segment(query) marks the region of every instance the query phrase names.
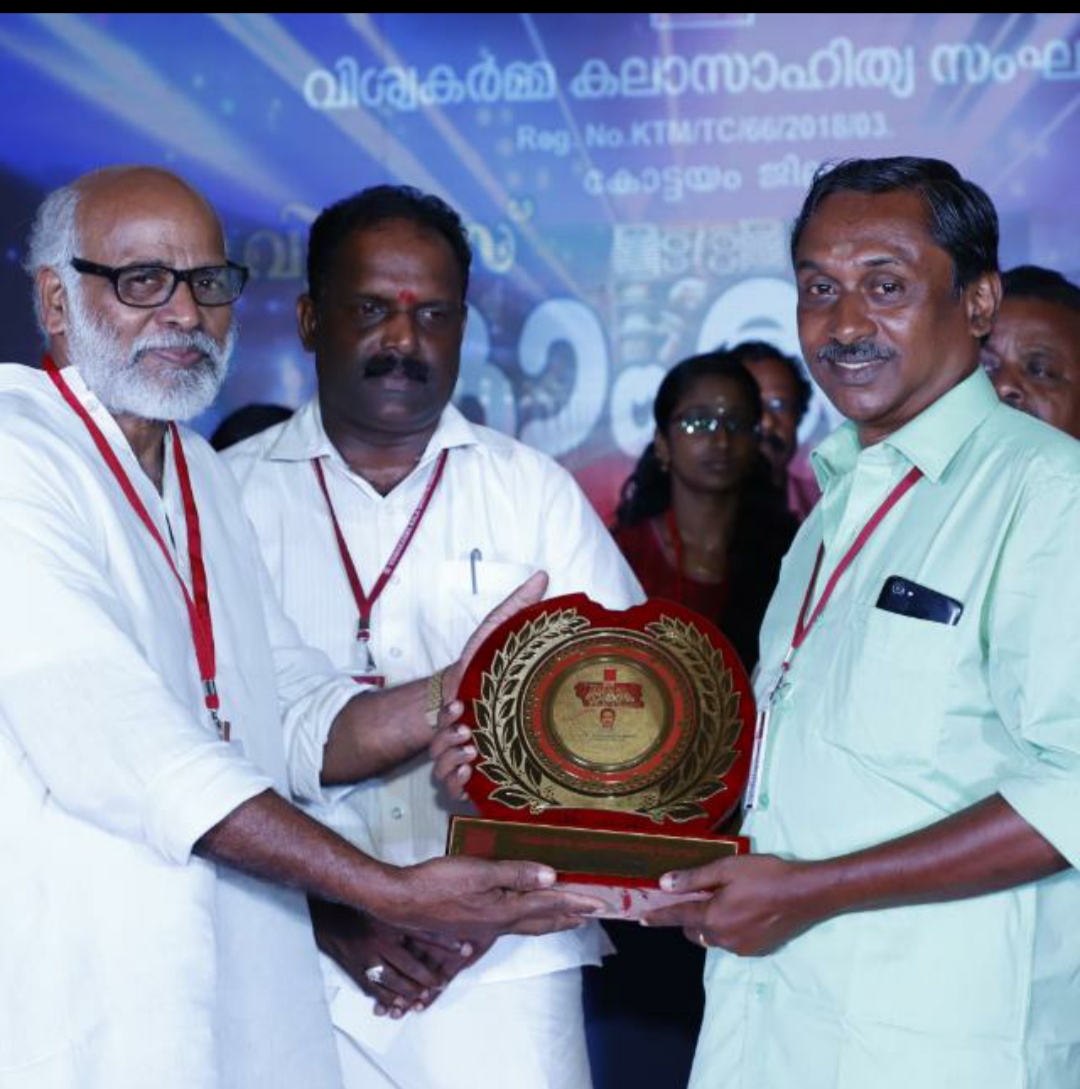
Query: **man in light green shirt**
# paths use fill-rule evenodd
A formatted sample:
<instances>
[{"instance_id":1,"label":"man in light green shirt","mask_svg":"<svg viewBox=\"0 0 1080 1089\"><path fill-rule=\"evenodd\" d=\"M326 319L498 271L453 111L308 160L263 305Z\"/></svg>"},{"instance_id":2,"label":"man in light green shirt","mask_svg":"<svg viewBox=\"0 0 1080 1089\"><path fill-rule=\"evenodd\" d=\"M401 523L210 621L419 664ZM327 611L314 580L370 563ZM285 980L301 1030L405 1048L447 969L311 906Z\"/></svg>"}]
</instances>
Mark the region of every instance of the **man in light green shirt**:
<instances>
[{"instance_id":1,"label":"man in light green shirt","mask_svg":"<svg viewBox=\"0 0 1080 1089\"><path fill-rule=\"evenodd\" d=\"M816 177L792 235L801 343L816 381L848 420L813 455L824 496L793 544L763 627L756 699L769 713L745 826L756 853L664 878L670 890L709 889L712 897L656 913L651 922L683 925L689 938L714 948L706 967L707 1007L691 1084L694 1089L1073 1089L1080 1084L1080 850L1080 586L1074 556L1080 533L1080 444L999 402L977 359L999 301L996 214L987 196L944 162L905 158L850 161Z\"/></svg>"}]
</instances>

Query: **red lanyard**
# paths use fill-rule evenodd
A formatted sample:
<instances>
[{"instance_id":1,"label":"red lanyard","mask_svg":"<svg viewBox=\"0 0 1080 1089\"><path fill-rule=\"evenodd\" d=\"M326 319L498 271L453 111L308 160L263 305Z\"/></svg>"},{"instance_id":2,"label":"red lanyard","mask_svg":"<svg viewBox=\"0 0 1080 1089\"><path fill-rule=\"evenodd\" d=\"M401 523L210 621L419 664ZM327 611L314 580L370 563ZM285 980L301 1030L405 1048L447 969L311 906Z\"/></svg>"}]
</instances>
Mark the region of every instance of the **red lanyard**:
<instances>
[{"instance_id":1,"label":"red lanyard","mask_svg":"<svg viewBox=\"0 0 1080 1089\"><path fill-rule=\"evenodd\" d=\"M784 659L774 692L780 687L794 654L802 644L827 605L837 584L884 518L907 492L916 484L923 474L919 467L913 467L891 491L863 527L833 572L813 612L807 615L824 555L824 543L820 544L811 578L807 588L788 651Z\"/></svg>"},{"instance_id":2,"label":"red lanyard","mask_svg":"<svg viewBox=\"0 0 1080 1089\"><path fill-rule=\"evenodd\" d=\"M340 526L327 486L320 459L312 459L312 465L327 505L340 555L359 613L357 639L366 646L370 638L370 620L373 607L391 577L412 540L426 512L444 471L449 451L445 448L439 455L435 468L420 500L410 517L387 562L372 588L370 595L365 593ZM374 665L368 650L367 657L372 669Z\"/></svg>"},{"instance_id":3,"label":"red lanyard","mask_svg":"<svg viewBox=\"0 0 1080 1089\"><path fill-rule=\"evenodd\" d=\"M179 432L174 423L168 425L171 433L176 472L182 497L191 573L192 588L190 592L178 570L173 556L111 445L88 411L71 389L51 358L46 355L43 367L65 401L80 418L134 511L157 544L182 592L187 610L191 634L203 687L205 704L215 727L227 741L230 726L219 718L220 701L216 687L216 656L207 577L203 560L200 522L189 472Z\"/></svg>"}]
</instances>

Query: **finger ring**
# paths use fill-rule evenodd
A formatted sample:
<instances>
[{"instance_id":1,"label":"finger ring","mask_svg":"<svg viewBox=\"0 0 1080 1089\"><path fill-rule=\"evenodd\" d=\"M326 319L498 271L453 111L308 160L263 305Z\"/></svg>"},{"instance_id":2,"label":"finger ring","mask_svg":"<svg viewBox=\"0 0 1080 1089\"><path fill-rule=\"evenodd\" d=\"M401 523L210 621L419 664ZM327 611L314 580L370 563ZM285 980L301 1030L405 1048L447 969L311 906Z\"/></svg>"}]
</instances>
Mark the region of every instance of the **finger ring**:
<instances>
[{"instance_id":1,"label":"finger ring","mask_svg":"<svg viewBox=\"0 0 1080 1089\"><path fill-rule=\"evenodd\" d=\"M384 964L380 963L376 963L365 970L364 974L366 979L377 985L381 984L385 974L386 969Z\"/></svg>"}]
</instances>

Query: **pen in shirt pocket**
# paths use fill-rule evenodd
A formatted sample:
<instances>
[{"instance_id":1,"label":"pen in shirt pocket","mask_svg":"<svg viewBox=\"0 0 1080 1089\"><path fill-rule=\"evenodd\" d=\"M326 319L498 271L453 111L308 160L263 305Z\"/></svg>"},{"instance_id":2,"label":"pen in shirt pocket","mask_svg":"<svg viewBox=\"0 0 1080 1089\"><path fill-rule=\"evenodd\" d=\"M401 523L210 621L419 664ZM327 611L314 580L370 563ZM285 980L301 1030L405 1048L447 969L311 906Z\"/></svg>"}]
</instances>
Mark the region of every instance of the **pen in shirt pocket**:
<instances>
[{"instance_id":1,"label":"pen in shirt pocket","mask_svg":"<svg viewBox=\"0 0 1080 1089\"><path fill-rule=\"evenodd\" d=\"M482 560L482 552L477 546L471 550L469 558L471 587L472 593L474 596L478 594L478 569L479 565Z\"/></svg>"}]
</instances>

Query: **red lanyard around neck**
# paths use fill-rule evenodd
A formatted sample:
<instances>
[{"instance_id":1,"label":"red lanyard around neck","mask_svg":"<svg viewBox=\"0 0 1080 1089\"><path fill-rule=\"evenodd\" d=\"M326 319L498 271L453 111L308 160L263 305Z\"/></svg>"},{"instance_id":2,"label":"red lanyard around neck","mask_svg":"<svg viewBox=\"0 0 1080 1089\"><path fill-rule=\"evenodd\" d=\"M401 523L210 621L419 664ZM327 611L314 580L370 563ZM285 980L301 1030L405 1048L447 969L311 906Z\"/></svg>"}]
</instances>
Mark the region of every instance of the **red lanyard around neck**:
<instances>
[{"instance_id":1,"label":"red lanyard around neck","mask_svg":"<svg viewBox=\"0 0 1080 1089\"><path fill-rule=\"evenodd\" d=\"M922 471L914 466L890 492L867 521L832 573L819 600L811 613L809 609L824 555L824 543L819 545L814 567L794 630L790 646L782 664L776 688L779 688L794 656L825 609L837 584L883 520L898 502L922 477Z\"/></svg>"},{"instance_id":2,"label":"red lanyard around neck","mask_svg":"<svg viewBox=\"0 0 1080 1089\"><path fill-rule=\"evenodd\" d=\"M366 644L370 637L370 620L374 605L391 577L411 542L426 512L444 471L449 451L445 449L440 453L434 470L416 507L413 511L387 562L372 588L370 594L365 593L342 531L331 499L320 459L312 459L312 465L321 490L325 499L343 566L353 594L359 614L357 638Z\"/></svg>"},{"instance_id":3,"label":"red lanyard around neck","mask_svg":"<svg viewBox=\"0 0 1080 1089\"><path fill-rule=\"evenodd\" d=\"M203 687L205 704L215 728L227 741L228 725L219 718L220 701L216 687L216 656L207 577L203 559L200 521L187 463L178 429L174 423L169 423L175 466L183 503L192 585L190 592L179 571L172 554L111 445L86 408L71 389L51 358L46 355L43 368L63 398L82 421L133 510L158 546L182 592L187 610L191 634Z\"/></svg>"}]
</instances>

